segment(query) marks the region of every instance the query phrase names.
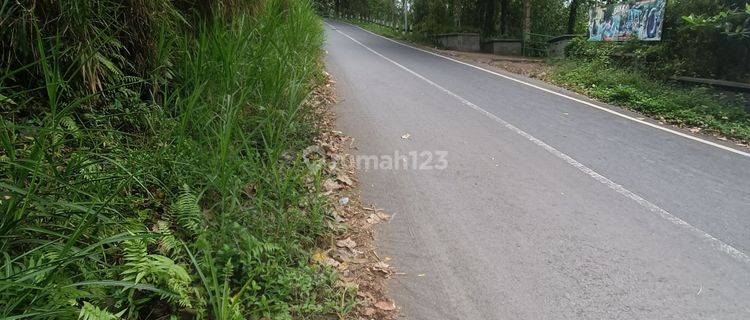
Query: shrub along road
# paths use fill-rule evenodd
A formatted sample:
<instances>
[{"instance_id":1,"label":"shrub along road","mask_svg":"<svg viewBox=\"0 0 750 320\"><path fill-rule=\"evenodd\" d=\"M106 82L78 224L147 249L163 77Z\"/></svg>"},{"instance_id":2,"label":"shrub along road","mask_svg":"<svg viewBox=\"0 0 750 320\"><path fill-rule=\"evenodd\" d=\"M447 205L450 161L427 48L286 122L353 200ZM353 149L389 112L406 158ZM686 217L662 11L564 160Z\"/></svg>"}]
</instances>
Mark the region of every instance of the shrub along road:
<instances>
[{"instance_id":1,"label":"shrub along road","mask_svg":"<svg viewBox=\"0 0 750 320\"><path fill-rule=\"evenodd\" d=\"M746 151L681 136L577 101L384 39L353 26L329 21L326 27L327 67L337 82L339 127L356 139L359 155L385 155L433 152L432 165L440 165L438 151L447 151L447 168L439 170L360 168L363 197L392 213L392 221L380 230L380 246L402 275L391 281L393 296L410 319L587 319L622 318L681 319L735 319L750 316L750 260L746 254L750 249L750 203L750 157ZM537 83L554 93L562 90Z\"/></svg>"}]
</instances>

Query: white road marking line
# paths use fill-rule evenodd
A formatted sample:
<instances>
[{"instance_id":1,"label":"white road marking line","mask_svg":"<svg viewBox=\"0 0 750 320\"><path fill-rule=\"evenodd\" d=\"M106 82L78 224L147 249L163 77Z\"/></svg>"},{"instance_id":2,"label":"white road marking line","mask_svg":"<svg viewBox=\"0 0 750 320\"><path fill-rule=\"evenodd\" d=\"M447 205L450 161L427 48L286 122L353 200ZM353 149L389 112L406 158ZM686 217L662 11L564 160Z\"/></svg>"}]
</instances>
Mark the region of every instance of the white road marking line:
<instances>
[{"instance_id":1,"label":"white road marking line","mask_svg":"<svg viewBox=\"0 0 750 320\"><path fill-rule=\"evenodd\" d=\"M615 111L611 109L558 92L512 77L495 72L472 64L461 61L433 52L412 46L377 34L356 25L343 22L343 23L360 29L368 33L406 47L423 52L464 65L516 82L542 91L568 99L600 110L629 120L645 125L673 134L702 143L750 158L750 153L717 143L694 136L655 124Z\"/></svg>"},{"instance_id":2,"label":"white road marking line","mask_svg":"<svg viewBox=\"0 0 750 320\"><path fill-rule=\"evenodd\" d=\"M453 97L465 105L491 119L542 148L551 154L563 160L570 165L611 189L620 194L634 201L651 212L668 221L682 228L703 240L716 250L722 252L743 263L750 264L750 258L743 252L690 224L658 206L591 169L569 156L491 113L460 96L428 79L420 74L408 68L372 49L343 32L326 23L330 27L335 31L343 35L372 53L399 67L443 92Z\"/></svg>"}]
</instances>

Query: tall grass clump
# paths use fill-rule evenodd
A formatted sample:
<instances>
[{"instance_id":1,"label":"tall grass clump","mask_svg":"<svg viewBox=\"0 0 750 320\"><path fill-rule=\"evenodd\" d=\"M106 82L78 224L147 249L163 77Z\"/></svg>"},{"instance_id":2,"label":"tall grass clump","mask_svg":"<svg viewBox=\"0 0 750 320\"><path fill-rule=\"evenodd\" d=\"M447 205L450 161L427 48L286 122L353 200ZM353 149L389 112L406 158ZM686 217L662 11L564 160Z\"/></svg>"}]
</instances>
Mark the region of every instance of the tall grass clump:
<instances>
[{"instance_id":1,"label":"tall grass clump","mask_svg":"<svg viewBox=\"0 0 750 320\"><path fill-rule=\"evenodd\" d=\"M322 177L299 159L300 150L310 142L314 131L303 104L320 77L321 26L308 1L261 0L255 1L218 1L210 7L186 1L139 0L127 1L36 1L25 7L14 1L0 1L0 113L0 211L0 317L43 319L192 318L206 319L325 318L346 312L351 305L333 285L336 280L333 272L308 263L310 250L329 233L325 227L327 204L316 190Z\"/></svg>"}]
</instances>

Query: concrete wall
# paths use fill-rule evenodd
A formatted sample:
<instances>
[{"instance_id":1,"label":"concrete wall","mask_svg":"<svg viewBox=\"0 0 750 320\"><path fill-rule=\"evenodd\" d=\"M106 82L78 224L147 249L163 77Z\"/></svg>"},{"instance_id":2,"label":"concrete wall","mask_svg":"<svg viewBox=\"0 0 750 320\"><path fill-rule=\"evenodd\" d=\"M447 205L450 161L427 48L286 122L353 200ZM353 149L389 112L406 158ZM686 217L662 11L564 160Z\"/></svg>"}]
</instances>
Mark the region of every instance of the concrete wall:
<instances>
[{"instance_id":1,"label":"concrete wall","mask_svg":"<svg viewBox=\"0 0 750 320\"><path fill-rule=\"evenodd\" d=\"M522 41L513 39L504 39L502 40L490 40L482 43L482 51L488 53L500 55L507 55L518 56L522 55Z\"/></svg>"},{"instance_id":2,"label":"concrete wall","mask_svg":"<svg viewBox=\"0 0 750 320\"><path fill-rule=\"evenodd\" d=\"M549 40L548 50L549 58L555 58L560 59L565 58L565 49L570 42L576 35L563 35Z\"/></svg>"},{"instance_id":3,"label":"concrete wall","mask_svg":"<svg viewBox=\"0 0 750 320\"><path fill-rule=\"evenodd\" d=\"M447 49L459 51L472 52L481 52L480 42L480 38L478 34L472 33L454 33L452 34L442 34L436 35L436 39L439 44L443 47Z\"/></svg>"}]
</instances>

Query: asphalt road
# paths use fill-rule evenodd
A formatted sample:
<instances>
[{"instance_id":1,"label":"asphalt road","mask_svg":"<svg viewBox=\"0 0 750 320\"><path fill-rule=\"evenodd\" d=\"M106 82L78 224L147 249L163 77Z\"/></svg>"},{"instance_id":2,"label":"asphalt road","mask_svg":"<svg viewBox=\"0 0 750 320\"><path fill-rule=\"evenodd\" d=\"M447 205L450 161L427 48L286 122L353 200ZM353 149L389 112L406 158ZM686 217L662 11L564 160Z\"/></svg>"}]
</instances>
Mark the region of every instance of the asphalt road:
<instances>
[{"instance_id":1,"label":"asphalt road","mask_svg":"<svg viewBox=\"0 0 750 320\"><path fill-rule=\"evenodd\" d=\"M363 198L393 214L392 220L378 230L378 246L400 273L390 281L391 294L407 319L750 319L750 156L744 151L735 152L650 126L586 104L582 98L553 87L511 75L535 87L386 40L350 25L329 21L326 27L327 68L337 82L339 129L355 138L355 155L387 158L397 151L408 158L397 170L383 159L377 168L359 168ZM417 165L428 164L415 169L411 152L418 152ZM444 169L440 153L446 153ZM575 101L552 92L580 99Z\"/></svg>"}]
</instances>

